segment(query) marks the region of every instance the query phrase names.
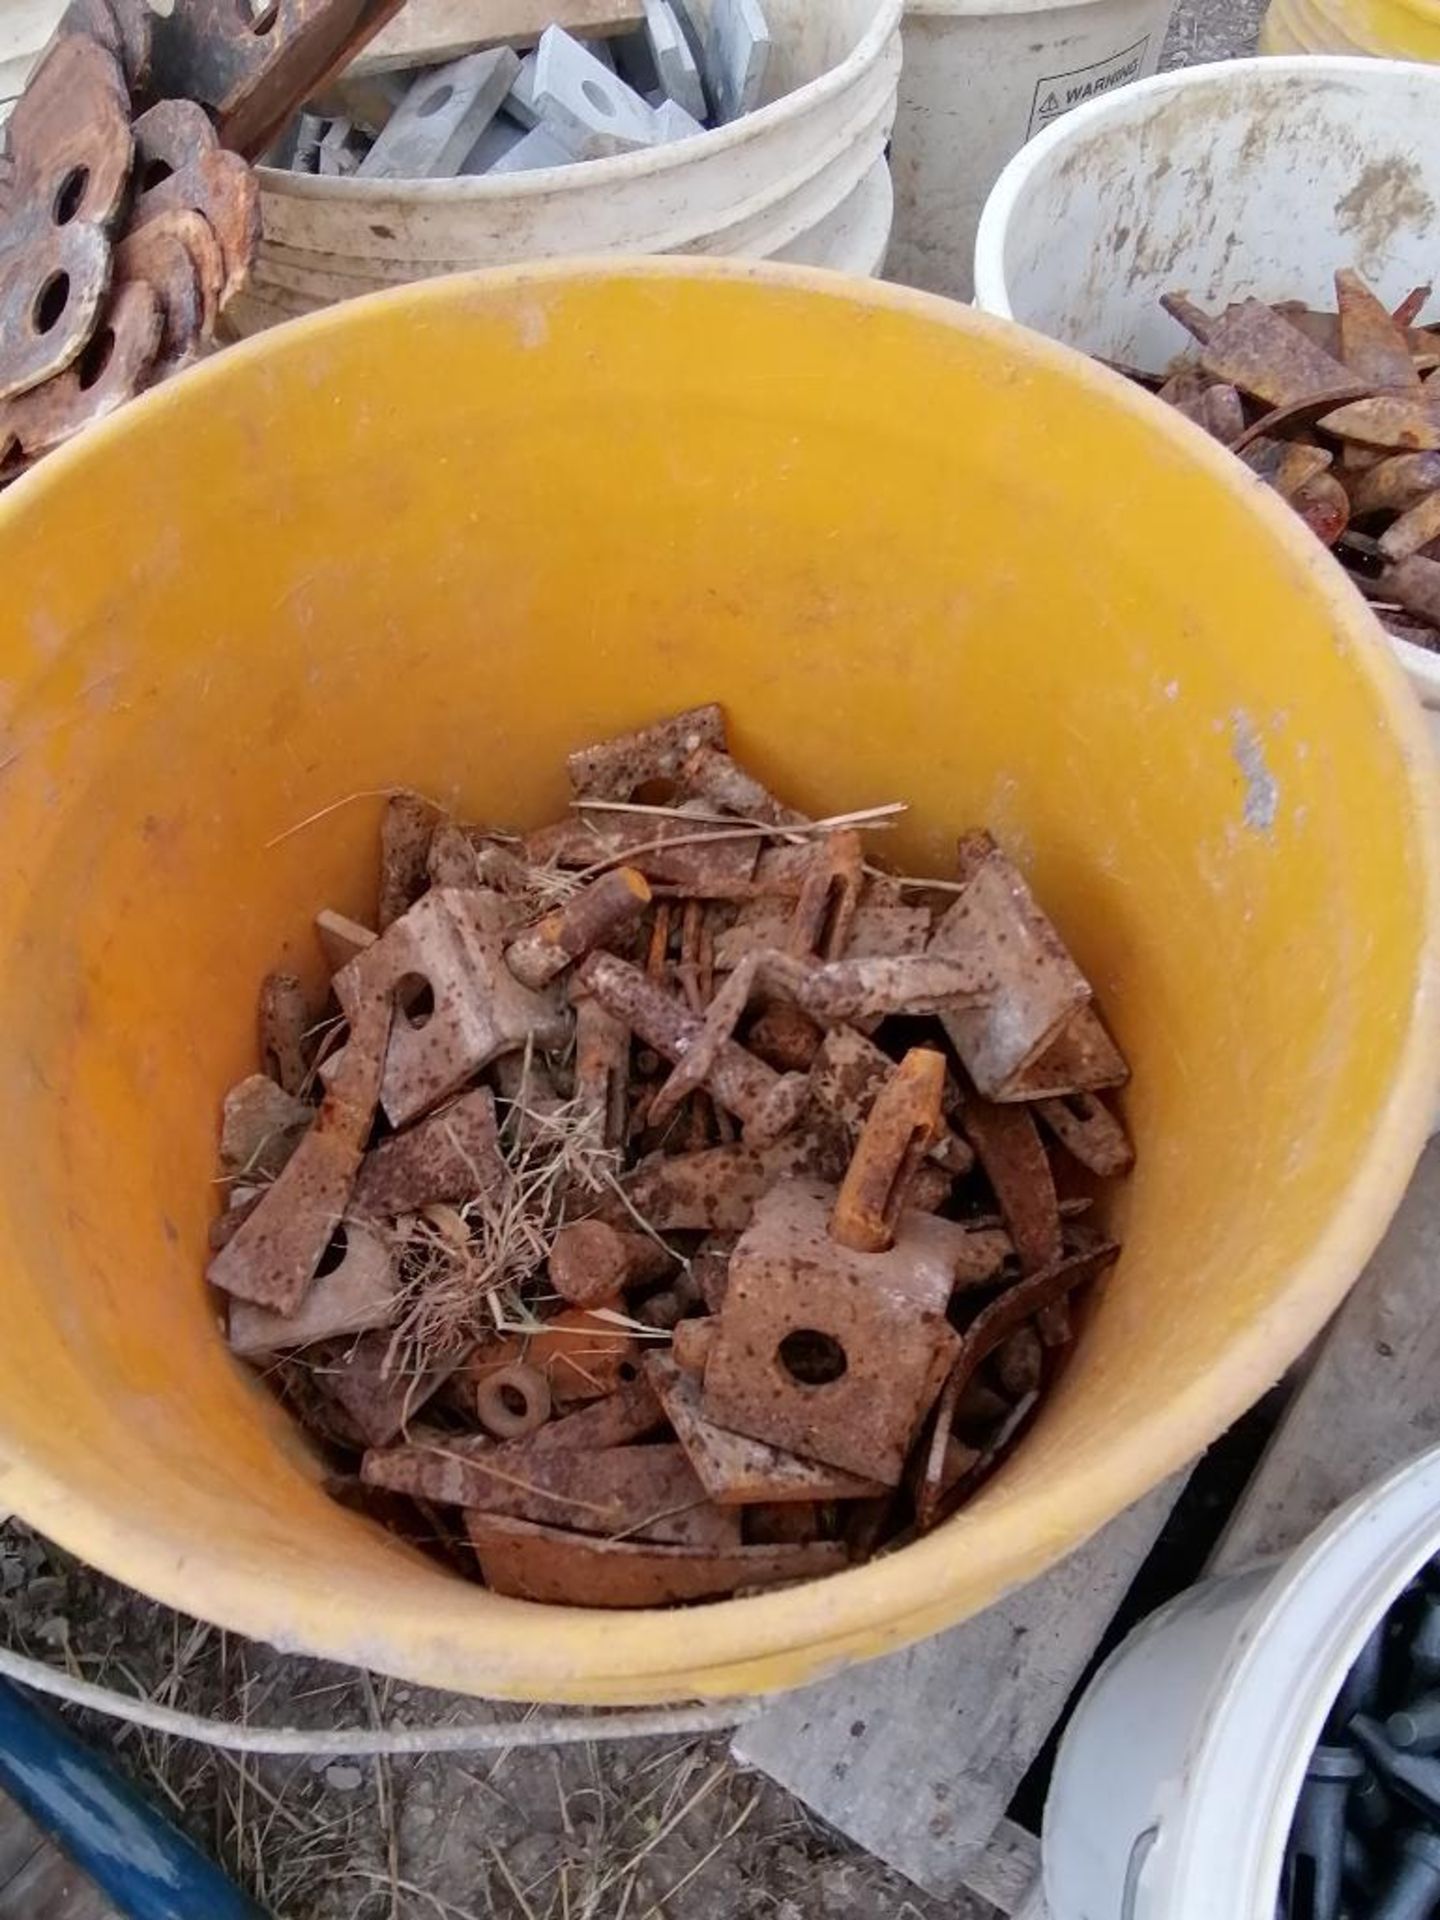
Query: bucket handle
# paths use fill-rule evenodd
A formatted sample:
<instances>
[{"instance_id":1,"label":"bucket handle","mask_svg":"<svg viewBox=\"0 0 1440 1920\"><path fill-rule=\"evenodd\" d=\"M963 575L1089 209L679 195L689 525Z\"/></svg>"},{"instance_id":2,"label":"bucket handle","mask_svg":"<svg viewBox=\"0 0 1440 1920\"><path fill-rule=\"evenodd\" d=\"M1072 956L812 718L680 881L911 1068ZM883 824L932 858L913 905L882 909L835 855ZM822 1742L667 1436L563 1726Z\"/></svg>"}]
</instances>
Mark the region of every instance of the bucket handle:
<instances>
[{"instance_id":1,"label":"bucket handle","mask_svg":"<svg viewBox=\"0 0 1440 1920\"><path fill-rule=\"evenodd\" d=\"M1142 1831L1134 1840L1127 1863L1122 1893L1120 1920L1135 1920L1140 1883L1144 1868L1159 1836L1159 1825L1155 1824Z\"/></svg>"}]
</instances>

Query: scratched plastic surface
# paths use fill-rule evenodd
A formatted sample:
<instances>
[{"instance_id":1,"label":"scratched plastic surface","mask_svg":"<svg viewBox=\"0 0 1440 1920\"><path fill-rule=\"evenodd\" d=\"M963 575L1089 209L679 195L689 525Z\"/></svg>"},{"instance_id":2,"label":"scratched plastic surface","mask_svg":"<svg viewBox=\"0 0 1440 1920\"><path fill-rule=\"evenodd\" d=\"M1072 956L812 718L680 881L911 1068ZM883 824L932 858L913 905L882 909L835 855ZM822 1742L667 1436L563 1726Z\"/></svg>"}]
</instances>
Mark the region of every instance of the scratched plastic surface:
<instances>
[{"instance_id":1,"label":"scratched plastic surface","mask_svg":"<svg viewBox=\"0 0 1440 1920\"><path fill-rule=\"evenodd\" d=\"M1400 1194L1429 1121L1436 1075L1437 792L1422 721L1363 606L1292 515L1197 431L1104 371L1002 323L903 290L771 269L658 261L621 272L555 269L434 283L327 313L229 352L110 421L0 500L0 957L0 1501L107 1571L233 1630L478 1694L613 1701L777 1687L957 1621L1043 1568L1206 1444L1307 1344L1357 1273ZM1022 866L1091 977L1136 1073L1127 1106L1141 1159L1122 1199L1124 1254L1032 1436L972 1507L922 1544L826 1582L669 1615L600 1616L500 1600L437 1569L325 1497L306 1451L225 1352L201 1280L221 1092L253 1066L255 987L274 965L320 974L314 910L373 911L378 788L406 781L482 820L536 824L561 810L564 752L670 708L720 699L743 761L792 803L821 812L905 798L914 810L884 851L909 867L948 872L958 829L985 821Z\"/></svg>"}]
</instances>

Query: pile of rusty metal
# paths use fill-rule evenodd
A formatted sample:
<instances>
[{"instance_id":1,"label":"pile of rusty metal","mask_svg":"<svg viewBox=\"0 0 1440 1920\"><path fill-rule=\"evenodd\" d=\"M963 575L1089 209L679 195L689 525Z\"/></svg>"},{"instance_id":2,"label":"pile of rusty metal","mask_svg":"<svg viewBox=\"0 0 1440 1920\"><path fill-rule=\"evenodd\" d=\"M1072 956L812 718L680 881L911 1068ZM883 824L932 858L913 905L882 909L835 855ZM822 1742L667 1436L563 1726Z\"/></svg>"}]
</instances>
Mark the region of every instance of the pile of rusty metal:
<instances>
[{"instance_id":1,"label":"pile of rusty metal","mask_svg":"<svg viewBox=\"0 0 1440 1920\"><path fill-rule=\"evenodd\" d=\"M1417 324L1432 289L1417 287L1390 313L1354 270L1336 272L1336 311L1313 309L1300 302L1245 299L1212 318L1181 293L1167 296L1161 304L1197 339L1197 350L1157 377L1125 369L1225 444L1288 502L1347 568L1389 631L1424 647L1440 647L1440 388L1432 378L1440 367L1440 333Z\"/></svg>"},{"instance_id":2,"label":"pile of rusty metal","mask_svg":"<svg viewBox=\"0 0 1440 1920\"><path fill-rule=\"evenodd\" d=\"M781 803L729 755L721 710L705 706L570 756L569 816L523 838L463 824L413 793L396 794L385 809L376 931L327 910L316 922L331 979L328 1012L291 977L269 976L260 995L261 1072L227 1096L221 1141L230 1202L213 1229L210 1279L229 1294L229 1335L331 1453L334 1492L510 1594L558 1603L631 1606L707 1599L833 1571L937 1524L972 1493L1020 1434L1072 1340L1071 1298L1119 1249L1084 1218L1100 1180L1129 1170L1132 1147L1100 1093L1128 1077L1087 982L1016 868L985 832L964 836L956 880L907 880L867 860L861 834L901 808L815 820Z\"/></svg>"},{"instance_id":3,"label":"pile of rusty metal","mask_svg":"<svg viewBox=\"0 0 1440 1920\"><path fill-rule=\"evenodd\" d=\"M0 486L137 393L183 368L214 339L218 318L248 275L259 238L258 188L247 159L259 153L315 85L393 12L399 0L275 0L252 11L240 0L178 0L162 14L143 0L73 0L6 123L0 162Z\"/></svg>"}]
</instances>

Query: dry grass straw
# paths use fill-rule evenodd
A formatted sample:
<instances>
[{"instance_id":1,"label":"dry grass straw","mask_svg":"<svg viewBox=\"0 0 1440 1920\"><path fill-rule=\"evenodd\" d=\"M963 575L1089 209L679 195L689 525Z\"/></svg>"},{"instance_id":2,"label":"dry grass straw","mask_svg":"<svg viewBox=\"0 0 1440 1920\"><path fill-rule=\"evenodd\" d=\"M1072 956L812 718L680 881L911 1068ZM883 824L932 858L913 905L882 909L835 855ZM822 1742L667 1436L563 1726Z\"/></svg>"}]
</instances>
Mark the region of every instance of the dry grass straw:
<instances>
[{"instance_id":1,"label":"dry grass straw","mask_svg":"<svg viewBox=\"0 0 1440 1920\"><path fill-rule=\"evenodd\" d=\"M396 1232L404 1291L392 1343L392 1364L406 1374L418 1374L497 1333L533 1331L540 1324L525 1304L523 1289L544 1266L560 1225L590 1209L614 1179L614 1156L596 1137L588 1111L576 1100L554 1104L530 1097L524 1083L517 1099L502 1103L501 1148L510 1174L497 1193L477 1173L475 1194L452 1209L427 1209Z\"/></svg>"}]
</instances>

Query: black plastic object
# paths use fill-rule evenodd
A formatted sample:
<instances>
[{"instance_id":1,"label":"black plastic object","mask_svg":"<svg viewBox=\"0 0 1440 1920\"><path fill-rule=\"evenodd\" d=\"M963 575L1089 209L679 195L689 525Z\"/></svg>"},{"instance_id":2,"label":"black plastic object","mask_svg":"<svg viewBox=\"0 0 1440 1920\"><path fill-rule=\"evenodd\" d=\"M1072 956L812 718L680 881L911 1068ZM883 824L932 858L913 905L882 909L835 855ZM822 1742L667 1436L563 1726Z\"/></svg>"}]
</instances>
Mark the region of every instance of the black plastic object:
<instances>
[{"instance_id":1,"label":"black plastic object","mask_svg":"<svg viewBox=\"0 0 1440 1920\"><path fill-rule=\"evenodd\" d=\"M1420 1753L1434 1753L1440 1746L1440 1691L1431 1691L1414 1698L1390 1715L1386 1722L1386 1732L1393 1745L1404 1750Z\"/></svg>"},{"instance_id":2,"label":"black plastic object","mask_svg":"<svg viewBox=\"0 0 1440 1920\"><path fill-rule=\"evenodd\" d=\"M1395 1747L1380 1724L1365 1715L1356 1715L1350 1724L1350 1734L1362 1747L1385 1782L1434 1823L1440 1824L1440 1758L1408 1753Z\"/></svg>"},{"instance_id":3,"label":"black plastic object","mask_svg":"<svg viewBox=\"0 0 1440 1920\"><path fill-rule=\"evenodd\" d=\"M1413 1830L1404 1834L1400 1840L1398 1864L1370 1910L1370 1920L1430 1920L1440 1903L1440 1835L1427 1831Z\"/></svg>"},{"instance_id":4,"label":"black plastic object","mask_svg":"<svg viewBox=\"0 0 1440 1920\"><path fill-rule=\"evenodd\" d=\"M1348 1798L1353 1785L1366 1772L1363 1758L1351 1748L1320 1745L1312 1753L1288 1840L1284 1883L1289 1911L1295 1920L1338 1920L1341 1906Z\"/></svg>"}]
</instances>

